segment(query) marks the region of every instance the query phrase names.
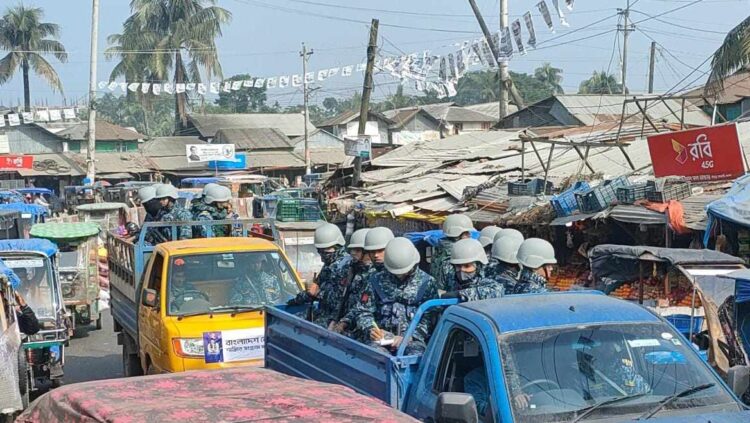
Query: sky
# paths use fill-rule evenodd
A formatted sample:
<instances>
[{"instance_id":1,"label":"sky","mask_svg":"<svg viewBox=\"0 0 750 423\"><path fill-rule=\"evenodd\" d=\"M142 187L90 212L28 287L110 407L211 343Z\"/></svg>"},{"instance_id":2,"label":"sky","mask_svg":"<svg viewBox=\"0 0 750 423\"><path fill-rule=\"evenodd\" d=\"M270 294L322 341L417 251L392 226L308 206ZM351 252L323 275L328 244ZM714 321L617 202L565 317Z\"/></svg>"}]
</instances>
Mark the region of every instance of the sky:
<instances>
[{"instance_id":1,"label":"sky","mask_svg":"<svg viewBox=\"0 0 750 423\"><path fill-rule=\"evenodd\" d=\"M232 22L225 27L217 43L225 78L242 72L258 76L274 76L301 73L300 49L302 41L315 52L309 60L309 71L359 63L365 61L370 19L380 19L379 43L381 56L428 51L438 54L449 54L459 43L480 37L479 27L466 0L217 0L217 4L233 13ZM631 0L631 19L637 26L628 39L628 86L631 92L645 92L647 85L648 57L651 40L659 43L655 76L655 92L663 92L700 84L709 65L708 57L721 43L726 33L750 14L750 0ZM589 77L594 70L607 70L619 76L621 63L622 33L616 31L618 20L617 9L625 7L627 0L575 0L573 11L564 10L570 27L561 27L553 10L556 33L548 31L535 5L539 0L508 0L511 22L531 10L536 30L537 49L528 49L526 55L515 54L509 65L512 71L530 73L545 61L564 70L562 85L566 92L576 92L581 81ZM26 6L41 7L45 12L45 20L61 26L61 40L69 54L69 62L62 64L49 57L62 79L66 104L87 98L91 25L91 0L23 0ZM122 23L131 13L128 0L100 0L98 81L107 80L115 62L104 57L107 36L121 31ZM330 96L348 96L362 88L362 73L356 73L350 78L336 77L316 84L310 100L317 103ZM32 104L61 105L64 96L53 92L43 80L31 77ZM23 96L21 72L0 88L0 105L17 105ZM299 88L268 90L269 103L278 101L281 106L302 104L302 94ZM476 0L491 29L499 28L499 0ZM377 76L373 100L381 100L395 91L398 81L386 74ZM0 0L0 10L19 3L15 0Z\"/></svg>"}]
</instances>

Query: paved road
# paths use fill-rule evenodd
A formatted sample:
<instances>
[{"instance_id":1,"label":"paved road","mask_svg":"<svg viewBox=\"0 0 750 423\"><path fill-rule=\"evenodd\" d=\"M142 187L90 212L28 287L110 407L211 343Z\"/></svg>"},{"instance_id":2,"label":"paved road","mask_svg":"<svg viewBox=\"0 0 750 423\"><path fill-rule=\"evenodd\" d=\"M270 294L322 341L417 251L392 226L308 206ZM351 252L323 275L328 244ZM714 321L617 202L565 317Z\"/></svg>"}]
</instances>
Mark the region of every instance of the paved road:
<instances>
[{"instance_id":1,"label":"paved road","mask_svg":"<svg viewBox=\"0 0 750 423\"><path fill-rule=\"evenodd\" d=\"M113 322L109 310L104 310L103 315L103 330L95 330L93 325L78 329L78 336L70 341L70 345L66 353L64 384L68 384L87 381L123 377L121 353L121 348L116 341L116 336L113 330Z\"/></svg>"}]
</instances>

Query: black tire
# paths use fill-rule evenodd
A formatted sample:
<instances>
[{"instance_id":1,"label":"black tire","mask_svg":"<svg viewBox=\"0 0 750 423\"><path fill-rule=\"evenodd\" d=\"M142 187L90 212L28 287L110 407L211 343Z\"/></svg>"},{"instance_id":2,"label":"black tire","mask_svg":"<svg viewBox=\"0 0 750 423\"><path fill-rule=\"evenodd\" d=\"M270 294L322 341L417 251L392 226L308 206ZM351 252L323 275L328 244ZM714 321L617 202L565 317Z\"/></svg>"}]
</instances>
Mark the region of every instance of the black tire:
<instances>
[{"instance_id":1,"label":"black tire","mask_svg":"<svg viewBox=\"0 0 750 423\"><path fill-rule=\"evenodd\" d=\"M101 330L102 328L102 315L100 312L99 315L97 319L95 324L96 330Z\"/></svg>"},{"instance_id":2,"label":"black tire","mask_svg":"<svg viewBox=\"0 0 750 423\"><path fill-rule=\"evenodd\" d=\"M52 379L51 382L51 389L55 389L60 387L61 385L62 387L62 379L56 378L58 379Z\"/></svg>"},{"instance_id":3,"label":"black tire","mask_svg":"<svg viewBox=\"0 0 750 423\"><path fill-rule=\"evenodd\" d=\"M30 389L29 372L28 363L25 356L25 350L21 348L18 355L18 364L19 386L19 391L21 395L23 409L25 409L29 406Z\"/></svg>"},{"instance_id":4,"label":"black tire","mask_svg":"<svg viewBox=\"0 0 750 423\"><path fill-rule=\"evenodd\" d=\"M143 370L141 366L140 360L137 354L129 354L123 353L123 367L124 377L143 376Z\"/></svg>"}]
</instances>

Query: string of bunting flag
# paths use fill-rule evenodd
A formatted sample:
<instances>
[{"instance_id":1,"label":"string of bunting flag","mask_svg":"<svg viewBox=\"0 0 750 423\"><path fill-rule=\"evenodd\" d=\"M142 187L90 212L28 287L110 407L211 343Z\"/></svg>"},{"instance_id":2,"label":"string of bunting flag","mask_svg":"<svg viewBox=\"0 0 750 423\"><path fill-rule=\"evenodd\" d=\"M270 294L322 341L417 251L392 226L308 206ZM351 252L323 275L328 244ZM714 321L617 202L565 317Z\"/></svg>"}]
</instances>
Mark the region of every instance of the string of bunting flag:
<instances>
[{"instance_id":1,"label":"string of bunting flag","mask_svg":"<svg viewBox=\"0 0 750 423\"><path fill-rule=\"evenodd\" d=\"M389 57L380 56L375 62L375 71L379 74L388 74L401 80L402 84L412 80L417 91L424 92L436 92L438 98L451 97L457 94L456 85L471 66L496 67L487 39L479 38L457 43L458 50L442 55L434 55L428 51ZM226 93L246 88L282 89L322 82L335 77L350 77L355 73L362 73L365 69L365 63L358 63L349 65L318 70L307 73L265 77L257 77L243 80L221 81L202 83L172 83L99 81L98 86L100 90L149 93L154 95L169 94L196 93L200 95ZM507 27L493 35L493 42L499 47L500 55L497 60L502 62L512 60L514 49L521 55L527 54L527 49L524 45L524 26L528 36L525 44L532 49L538 44L531 10L522 15L522 19L516 19ZM545 0L541 0L535 5L550 32L555 33L553 18ZM550 0L561 26L569 26L559 0ZM574 0L564 0L567 9L572 12Z\"/></svg>"},{"instance_id":2,"label":"string of bunting flag","mask_svg":"<svg viewBox=\"0 0 750 423\"><path fill-rule=\"evenodd\" d=\"M6 127L6 117L7 119L7 126L13 127L23 124L30 124L36 122L51 122L77 120L76 110L73 108L66 108L62 109L40 109L32 112L10 113L4 115L0 115L0 128Z\"/></svg>"}]
</instances>

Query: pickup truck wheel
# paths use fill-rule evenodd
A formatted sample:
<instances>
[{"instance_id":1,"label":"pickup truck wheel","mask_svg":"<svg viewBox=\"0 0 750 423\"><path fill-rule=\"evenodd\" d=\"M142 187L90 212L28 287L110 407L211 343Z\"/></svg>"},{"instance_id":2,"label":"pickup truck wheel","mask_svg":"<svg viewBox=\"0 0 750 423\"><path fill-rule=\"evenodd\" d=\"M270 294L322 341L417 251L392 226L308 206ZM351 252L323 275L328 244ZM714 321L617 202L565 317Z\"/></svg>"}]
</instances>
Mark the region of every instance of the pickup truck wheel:
<instances>
[{"instance_id":1,"label":"pickup truck wheel","mask_svg":"<svg viewBox=\"0 0 750 423\"><path fill-rule=\"evenodd\" d=\"M126 353L124 346L123 349L123 368L124 376L127 377L139 376L143 375L143 371L141 365L140 360L137 354L132 354Z\"/></svg>"},{"instance_id":2,"label":"pickup truck wheel","mask_svg":"<svg viewBox=\"0 0 750 423\"><path fill-rule=\"evenodd\" d=\"M99 313L98 317L96 320L96 330L101 330L102 328L102 315L103 314Z\"/></svg>"},{"instance_id":3,"label":"pickup truck wheel","mask_svg":"<svg viewBox=\"0 0 750 423\"><path fill-rule=\"evenodd\" d=\"M19 392L20 392L22 400L22 405L24 409L28 407L29 403L29 394L30 388L28 363L25 356L25 351L23 348L19 350L18 359Z\"/></svg>"}]
</instances>

